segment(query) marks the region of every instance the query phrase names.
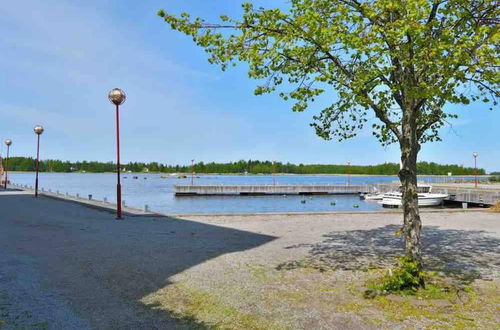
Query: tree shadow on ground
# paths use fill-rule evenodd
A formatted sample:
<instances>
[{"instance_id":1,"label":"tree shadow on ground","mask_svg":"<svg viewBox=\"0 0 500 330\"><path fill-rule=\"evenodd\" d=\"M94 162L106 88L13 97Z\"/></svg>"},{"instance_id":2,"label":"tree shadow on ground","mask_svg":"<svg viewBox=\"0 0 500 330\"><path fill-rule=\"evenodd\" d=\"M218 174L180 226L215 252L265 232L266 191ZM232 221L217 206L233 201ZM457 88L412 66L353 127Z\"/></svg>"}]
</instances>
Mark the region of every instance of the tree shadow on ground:
<instances>
[{"instance_id":1,"label":"tree shadow on ground","mask_svg":"<svg viewBox=\"0 0 500 330\"><path fill-rule=\"evenodd\" d=\"M0 229L0 264L12 263L12 267L0 268L0 277L12 282L0 283L7 287L14 287L19 272L18 263L34 271L39 277L29 280L38 284L53 296L68 303L73 311L89 323L90 328L109 329L160 329L171 328L210 329L211 326L193 319L183 319L169 311L163 310L156 305L143 303L142 299L172 283L172 276L222 255L248 250L271 241L276 237L211 224L169 217L127 217L122 221L117 221L112 214L80 205L42 197L35 199L30 195L0 195ZM54 328L64 328L64 324L51 323ZM52 306L47 303L46 311Z\"/></svg>"},{"instance_id":2,"label":"tree shadow on ground","mask_svg":"<svg viewBox=\"0 0 500 330\"><path fill-rule=\"evenodd\" d=\"M320 270L336 269L349 270L365 270L369 268L384 268L394 265L395 258L404 253L404 240L395 233L401 229L399 225L389 225L368 230L357 230L341 232L334 232L324 235L325 240L312 246L308 256L305 260L289 262L277 267L284 269L304 266L316 268ZM492 236L484 231L445 229L434 226L424 226L422 233L422 240L425 269L443 271L449 274L460 274L475 278L490 278L500 271L500 239Z\"/></svg>"}]
</instances>

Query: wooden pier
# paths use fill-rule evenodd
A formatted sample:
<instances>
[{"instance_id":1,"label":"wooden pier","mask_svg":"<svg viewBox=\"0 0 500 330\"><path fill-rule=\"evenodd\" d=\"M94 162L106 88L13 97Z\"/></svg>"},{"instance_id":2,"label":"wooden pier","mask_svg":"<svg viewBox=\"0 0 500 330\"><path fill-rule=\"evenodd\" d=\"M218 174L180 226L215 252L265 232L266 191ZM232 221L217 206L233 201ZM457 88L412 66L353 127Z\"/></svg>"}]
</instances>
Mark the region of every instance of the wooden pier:
<instances>
[{"instance_id":1,"label":"wooden pier","mask_svg":"<svg viewBox=\"0 0 500 330\"><path fill-rule=\"evenodd\" d=\"M442 193L447 194L450 196L445 200L449 202L468 203L482 205L492 205L500 201L500 189L490 189L482 187L475 188L459 187L455 187L451 185L433 185L432 191L438 193Z\"/></svg>"},{"instance_id":2,"label":"wooden pier","mask_svg":"<svg viewBox=\"0 0 500 330\"><path fill-rule=\"evenodd\" d=\"M354 195L362 193L367 193L375 191L384 192L397 190L399 187L399 183L390 183L388 184L362 185L175 185L174 190L175 196L216 196L233 195L248 196L271 195ZM439 193L443 193L450 196L444 201L451 203L468 203L476 205L493 205L500 200L500 187L495 186L491 187L486 186L477 188L459 185L449 184L432 184L432 192Z\"/></svg>"},{"instance_id":3,"label":"wooden pier","mask_svg":"<svg viewBox=\"0 0 500 330\"><path fill-rule=\"evenodd\" d=\"M368 193L372 187L368 185L174 185L174 192L176 196L206 196L229 195L241 195L245 196L260 195L335 195Z\"/></svg>"}]
</instances>

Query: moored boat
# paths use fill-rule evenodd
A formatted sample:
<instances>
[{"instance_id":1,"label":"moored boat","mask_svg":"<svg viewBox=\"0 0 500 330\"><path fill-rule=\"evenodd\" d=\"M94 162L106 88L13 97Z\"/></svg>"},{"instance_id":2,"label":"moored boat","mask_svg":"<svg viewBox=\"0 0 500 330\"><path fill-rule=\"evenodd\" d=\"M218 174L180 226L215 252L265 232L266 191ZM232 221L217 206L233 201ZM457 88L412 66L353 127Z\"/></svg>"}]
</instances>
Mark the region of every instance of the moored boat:
<instances>
[{"instance_id":1,"label":"moored boat","mask_svg":"<svg viewBox=\"0 0 500 330\"><path fill-rule=\"evenodd\" d=\"M444 199L448 197L448 194L432 193L431 191L432 187L427 185L419 185L417 189L418 201L418 205L423 207L428 206L438 206L443 204ZM391 192L384 194L381 202L379 202L382 206L387 207L398 207L402 206L402 197L401 186L399 191Z\"/></svg>"},{"instance_id":2,"label":"moored boat","mask_svg":"<svg viewBox=\"0 0 500 330\"><path fill-rule=\"evenodd\" d=\"M382 200L384 196L384 194L382 193L369 193L365 194L361 194L360 197L363 200Z\"/></svg>"}]
</instances>

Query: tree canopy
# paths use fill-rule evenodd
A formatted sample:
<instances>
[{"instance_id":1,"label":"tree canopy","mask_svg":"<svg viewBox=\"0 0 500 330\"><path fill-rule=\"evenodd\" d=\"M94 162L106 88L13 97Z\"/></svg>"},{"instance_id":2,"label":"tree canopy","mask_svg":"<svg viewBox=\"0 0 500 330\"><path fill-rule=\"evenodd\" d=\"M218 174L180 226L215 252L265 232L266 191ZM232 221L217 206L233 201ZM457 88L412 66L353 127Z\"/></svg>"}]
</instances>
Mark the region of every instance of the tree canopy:
<instances>
[{"instance_id":1,"label":"tree canopy","mask_svg":"<svg viewBox=\"0 0 500 330\"><path fill-rule=\"evenodd\" d=\"M482 101L497 105L499 75L498 38L499 2L492 0L377 0L373 1L353 0L292 0L290 10L256 8L250 3L243 3L243 17L236 19L221 14L221 24L210 24L199 18L192 19L189 14L183 13L178 17L160 10L158 14L175 29L192 36L195 42L209 52L209 63L218 64L224 69L239 62L247 62L249 66L248 76L262 82L255 90L256 95L278 91L283 100L295 100L294 111L303 111L321 94L329 89L337 91L337 98L316 117L313 124L318 135L326 139L336 136L340 139L351 138L370 121L375 136L384 144L404 139L403 121L411 114L404 111L410 109L417 125L416 134L419 142L439 139L438 130L450 118L454 118L457 114L443 110L446 103L468 104L472 101ZM372 110L379 122L373 122L368 110Z\"/></svg>"},{"instance_id":2,"label":"tree canopy","mask_svg":"<svg viewBox=\"0 0 500 330\"><path fill-rule=\"evenodd\" d=\"M404 218L403 232L408 260L416 261L418 271L413 275L420 280L418 286L423 286L421 247L421 222L418 206L417 179L417 157L423 143L440 139L439 130L449 119L458 115L447 110L445 104L467 104L477 101L490 103L492 108L497 105L500 61L498 51L500 6L497 0L291 0L287 10L256 8L250 3L244 3L242 18L232 18L222 14L220 23L207 23L201 18L192 19L187 12L177 16L162 10L157 13L173 28L188 35L209 54L209 61L225 69L240 62L247 62L249 77L260 81L254 93L259 94L278 92L283 99L294 101L293 111L305 111L321 94L333 92L332 100L314 119L312 125L321 138L343 140L353 137L369 123L372 127L372 132L383 145L398 142L401 150L401 166L399 177L403 188L402 203Z\"/></svg>"}]
</instances>

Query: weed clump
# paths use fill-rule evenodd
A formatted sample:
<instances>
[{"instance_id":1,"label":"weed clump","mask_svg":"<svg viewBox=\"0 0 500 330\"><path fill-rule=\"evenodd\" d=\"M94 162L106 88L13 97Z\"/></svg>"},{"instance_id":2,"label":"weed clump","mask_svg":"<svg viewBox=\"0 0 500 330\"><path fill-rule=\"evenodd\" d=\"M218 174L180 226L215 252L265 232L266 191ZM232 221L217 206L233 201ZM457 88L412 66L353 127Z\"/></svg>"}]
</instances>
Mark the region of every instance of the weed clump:
<instances>
[{"instance_id":1,"label":"weed clump","mask_svg":"<svg viewBox=\"0 0 500 330\"><path fill-rule=\"evenodd\" d=\"M389 269L385 276L370 285L371 289L365 291L364 298L373 298L378 295L382 294L397 293L397 292L404 293L414 293L419 289L424 287L424 281L425 273L420 268L417 261L408 256L403 256L398 258L397 266L393 269Z\"/></svg>"},{"instance_id":2,"label":"weed clump","mask_svg":"<svg viewBox=\"0 0 500 330\"><path fill-rule=\"evenodd\" d=\"M401 291L406 290L415 290L423 286L424 272L420 270L418 263L408 256L404 256L399 258L397 267L393 271L388 273L382 280L381 287L382 290L389 292Z\"/></svg>"},{"instance_id":3,"label":"weed clump","mask_svg":"<svg viewBox=\"0 0 500 330\"><path fill-rule=\"evenodd\" d=\"M500 213L500 201L497 202L497 203L493 205L490 209L491 212L496 213Z\"/></svg>"}]
</instances>

